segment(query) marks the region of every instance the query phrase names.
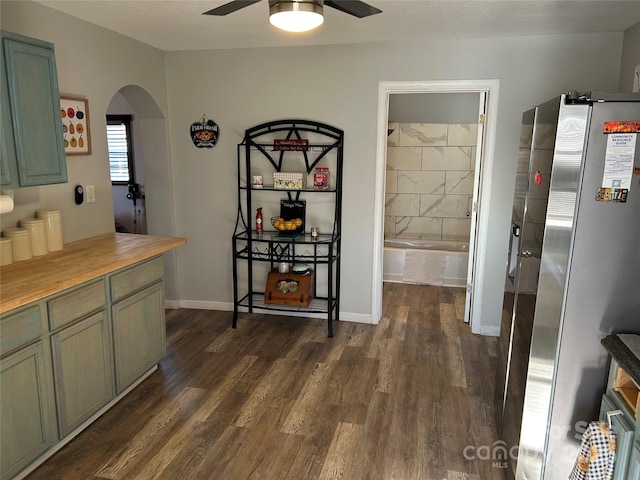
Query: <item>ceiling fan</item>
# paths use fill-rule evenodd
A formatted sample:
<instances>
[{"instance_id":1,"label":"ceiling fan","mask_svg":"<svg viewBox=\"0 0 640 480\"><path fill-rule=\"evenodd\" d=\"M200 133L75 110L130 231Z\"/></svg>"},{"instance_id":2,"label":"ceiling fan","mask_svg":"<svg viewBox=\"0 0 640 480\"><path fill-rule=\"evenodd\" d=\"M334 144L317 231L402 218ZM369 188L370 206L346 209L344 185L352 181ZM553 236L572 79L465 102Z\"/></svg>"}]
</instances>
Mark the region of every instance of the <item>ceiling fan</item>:
<instances>
[{"instance_id":1,"label":"ceiling fan","mask_svg":"<svg viewBox=\"0 0 640 480\"><path fill-rule=\"evenodd\" d=\"M270 22L277 27L285 30L298 32L310 30L320 25L323 21L322 10L325 5L356 17L362 18L383 12L382 11L359 0L269 0ZM205 15L224 16L251 5L262 0L234 0L225 4L203 13Z\"/></svg>"}]
</instances>

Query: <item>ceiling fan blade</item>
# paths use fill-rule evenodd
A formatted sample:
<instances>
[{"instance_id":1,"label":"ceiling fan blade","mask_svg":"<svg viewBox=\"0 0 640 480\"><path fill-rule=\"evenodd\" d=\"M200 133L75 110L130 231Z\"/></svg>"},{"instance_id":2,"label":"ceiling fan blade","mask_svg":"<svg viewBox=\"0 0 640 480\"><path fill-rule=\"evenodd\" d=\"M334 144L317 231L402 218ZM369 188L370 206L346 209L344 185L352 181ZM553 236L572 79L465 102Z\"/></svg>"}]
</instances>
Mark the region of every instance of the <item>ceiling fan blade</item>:
<instances>
[{"instance_id":1,"label":"ceiling fan blade","mask_svg":"<svg viewBox=\"0 0 640 480\"><path fill-rule=\"evenodd\" d=\"M246 7L258 2L262 0L234 0L225 4L203 13L203 15L208 15L223 16L229 14Z\"/></svg>"},{"instance_id":2,"label":"ceiling fan blade","mask_svg":"<svg viewBox=\"0 0 640 480\"><path fill-rule=\"evenodd\" d=\"M357 17L362 18L380 13L383 11L358 0L324 0L324 5L334 8L343 12Z\"/></svg>"}]
</instances>

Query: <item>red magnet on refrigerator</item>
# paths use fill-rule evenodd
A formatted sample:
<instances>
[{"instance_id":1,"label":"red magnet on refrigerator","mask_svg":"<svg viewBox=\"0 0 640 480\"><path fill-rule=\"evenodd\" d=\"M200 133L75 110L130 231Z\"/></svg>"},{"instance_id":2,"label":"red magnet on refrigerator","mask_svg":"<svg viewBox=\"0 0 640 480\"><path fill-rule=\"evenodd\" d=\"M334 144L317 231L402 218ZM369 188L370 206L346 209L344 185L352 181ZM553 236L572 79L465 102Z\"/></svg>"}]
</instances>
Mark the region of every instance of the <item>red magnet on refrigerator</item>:
<instances>
[{"instance_id":1,"label":"red magnet on refrigerator","mask_svg":"<svg viewBox=\"0 0 640 480\"><path fill-rule=\"evenodd\" d=\"M541 185L542 181L542 175L539 170L535 172L534 178L536 185Z\"/></svg>"}]
</instances>

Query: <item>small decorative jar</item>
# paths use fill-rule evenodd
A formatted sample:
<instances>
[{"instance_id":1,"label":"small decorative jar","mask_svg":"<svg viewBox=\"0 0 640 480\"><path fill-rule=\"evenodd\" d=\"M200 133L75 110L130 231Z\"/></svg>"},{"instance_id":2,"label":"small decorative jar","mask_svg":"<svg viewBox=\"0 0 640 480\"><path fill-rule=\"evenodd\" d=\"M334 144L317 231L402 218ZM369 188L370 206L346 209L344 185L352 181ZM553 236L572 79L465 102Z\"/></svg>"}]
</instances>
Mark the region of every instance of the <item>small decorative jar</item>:
<instances>
[{"instance_id":1,"label":"small decorative jar","mask_svg":"<svg viewBox=\"0 0 640 480\"><path fill-rule=\"evenodd\" d=\"M317 190L329 190L329 183L330 175L329 168L325 167L317 167L314 172L314 188Z\"/></svg>"}]
</instances>

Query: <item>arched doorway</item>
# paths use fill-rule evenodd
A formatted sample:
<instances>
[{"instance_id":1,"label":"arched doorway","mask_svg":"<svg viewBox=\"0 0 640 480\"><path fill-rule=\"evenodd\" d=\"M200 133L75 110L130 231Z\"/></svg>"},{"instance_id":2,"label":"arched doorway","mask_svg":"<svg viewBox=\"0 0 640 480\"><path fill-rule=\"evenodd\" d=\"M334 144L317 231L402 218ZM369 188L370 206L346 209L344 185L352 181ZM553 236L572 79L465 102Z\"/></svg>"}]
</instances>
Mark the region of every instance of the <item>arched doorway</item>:
<instances>
[{"instance_id":1,"label":"arched doorway","mask_svg":"<svg viewBox=\"0 0 640 480\"><path fill-rule=\"evenodd\" d=\"M171 166L169 154L167 128L165 115L151 95L142 87L135 85L128 85L116 92L106 111L107 115L131 115L133 147L137 166L136 179L145 198L138 199L136 207L142 208L141 202L144 201L144 231L135 232L159 235L175 235L175 227L173 205L173 188L171 182ZM170 306L177 307L178 303L176 276L176 262L175 251L164 254L165 278L165 296ZM125 198L129 188L125 185L122 192L114 192L114 207L122 193L125 200L133 207L131 199Z\"/></svg>"}]
</instances>

